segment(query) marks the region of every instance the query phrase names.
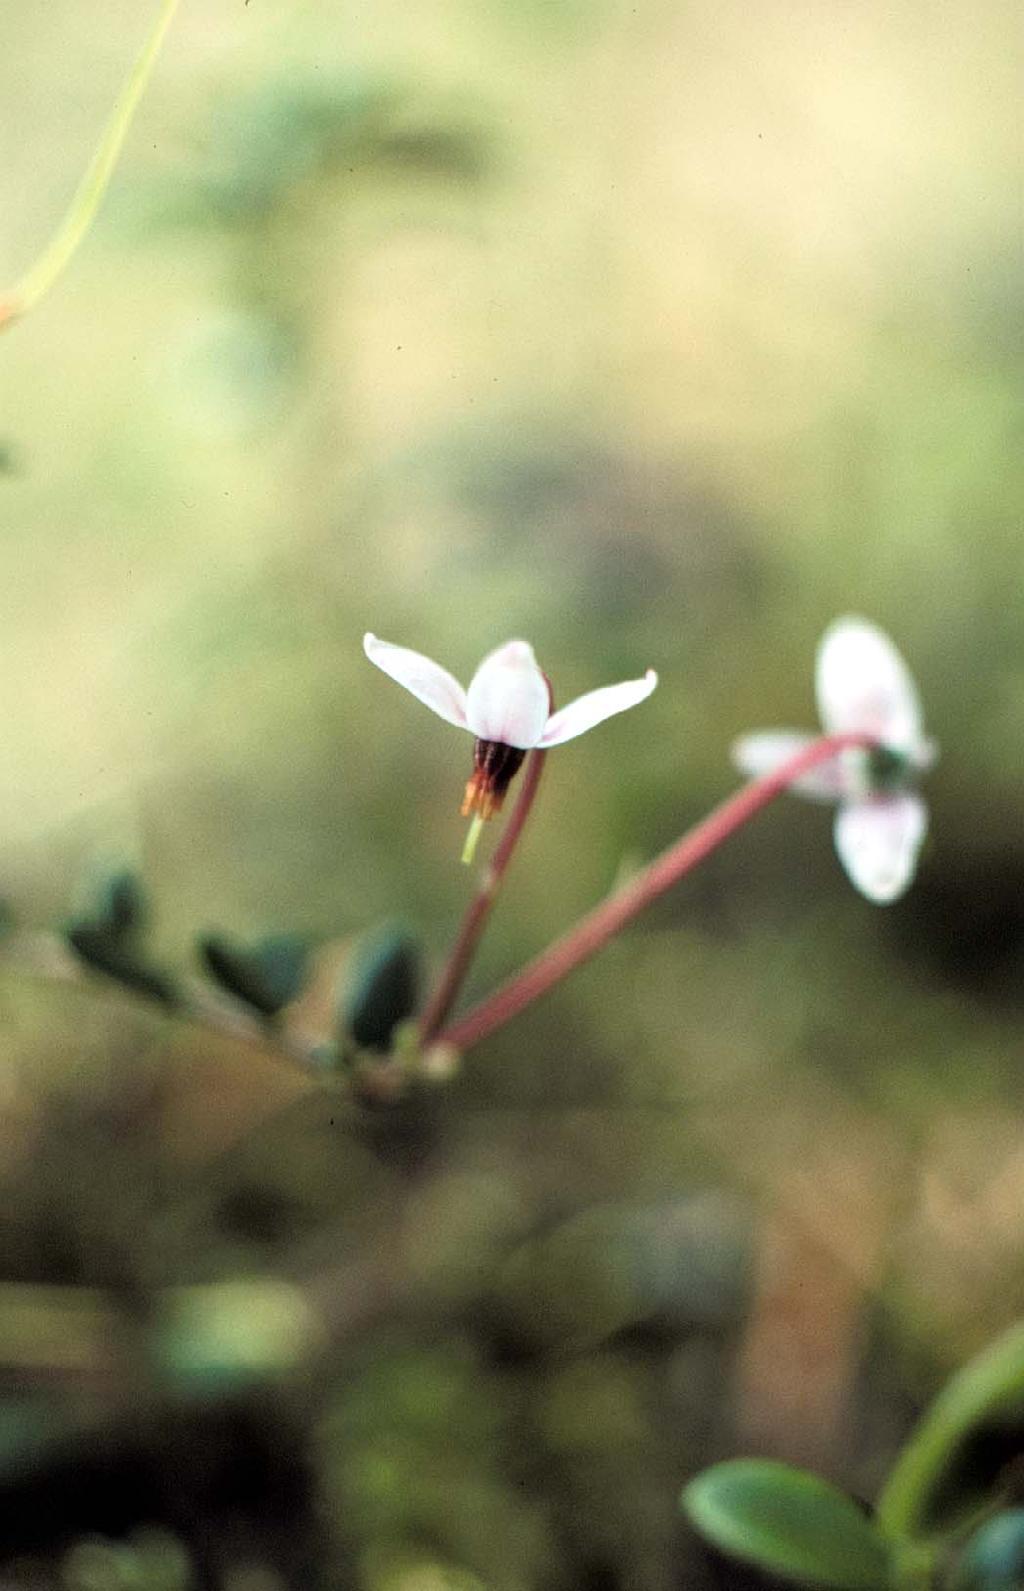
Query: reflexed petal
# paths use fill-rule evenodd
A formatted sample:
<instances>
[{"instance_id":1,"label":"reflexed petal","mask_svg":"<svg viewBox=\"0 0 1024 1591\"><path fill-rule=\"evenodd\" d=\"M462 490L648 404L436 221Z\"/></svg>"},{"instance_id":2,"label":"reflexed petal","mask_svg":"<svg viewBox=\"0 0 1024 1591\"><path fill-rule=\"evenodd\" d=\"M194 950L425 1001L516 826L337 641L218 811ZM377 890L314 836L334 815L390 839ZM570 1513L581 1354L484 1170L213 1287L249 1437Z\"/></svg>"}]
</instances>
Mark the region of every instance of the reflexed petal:
<instances>
[{"instance_id":1,"label":"reflexed petal","mask_svg":"<svg viewBox=\"0 0 1024 1591\"><path fill-rule=\"evenodd\" d=\"M548 684L537 663L531 646L523 640L512 640L488 655L477 670L468 688L466 699L467 725L478 738L502 743L522 749L530 749L537 745L548 717L550 702Z\"/></svg>"},{"instance_id":2,"label":"reflexed petal","mask_svg":"<svg viewBox=\"0 0 1024 1591\"><path fill-rule=\"evenodd\" d=\"M372 662L439 716L457 727L467 728L466 694L456 679L432 660L412 650L384 642L368 632L364 637L364 651Z\"/></svg>"},{"instance_id":3,"label":"reflexed petal","mask_svg":"<svg viewBox=\"0 0 1024 1591\"><path fill-rule=\"evenodd\" d=\"M829 733L860 732L871 734L895 749L913 753L923 740L921 708L916 688L907 666L887 635L870 622L858 617L845 617L830 625L818 648L816 672L817 701L823 725Z\"/></svg>"},{"instance_id":4,"label":"reflexed petal","mask_svg":"<svg viewBox=\"0 0 1024 1591\"><path fill-rule=\"evenodd\" d=\"M731 749L732 761L739 770L752 778L758 778L771 773L820 737L808 733L785 730L770 730L750 733L736 740ZM799 776L789 787L794 792L815 800L832 801L849 792L848 769L843 756L837 756Z\"/></svg>"},{"instance_id":5,"label":"reflexed petal","mask_svg":"<svg viewBox=\"0 0 1024 1591\"><path fill-rule=\"evenodd\" d=\"M648 670L644 678L597 689L577 699L550 717L538 743L545 748L561 744L583 733L614 714L621 712L645 700L654 690L658 682L655 670Z\"/></svg>"},{"instance_id":6,"label":"reflexed petal","mask_svg":"<svg viewBox=\"0 0 1024 1591\"><path fill-rule=\"evenodd\" d=\"M877 797L842 805L836 816L834 834L837 851L850 880L869 900L881 904L892 902L906 890L913 878L918 854L927 829L927 808L918 795L906 793L891 798Z\"/></svg>"}]
</instances>

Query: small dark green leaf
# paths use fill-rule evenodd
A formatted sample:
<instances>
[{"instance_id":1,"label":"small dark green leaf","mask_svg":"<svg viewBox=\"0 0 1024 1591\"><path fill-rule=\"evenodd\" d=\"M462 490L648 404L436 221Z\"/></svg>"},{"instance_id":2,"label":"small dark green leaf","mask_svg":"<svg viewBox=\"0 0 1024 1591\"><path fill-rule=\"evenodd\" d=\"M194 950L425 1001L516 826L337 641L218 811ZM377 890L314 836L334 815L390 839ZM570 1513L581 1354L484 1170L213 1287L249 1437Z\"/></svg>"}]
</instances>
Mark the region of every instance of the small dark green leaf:
<instances>
[{"instance_id":1,"label":"small dark green leaf","mask_svg":"<svg viewBox=\"0 0 1024 1591\"><path fill-rule=\"evenodd\" d=\"M682 1493L682 1507L696 1528L723 1552L754 1564L766 1572L826 1591L881 1591L890 1584L890 1552L877 1530L848 1496L815 1476L781 1463L767 1460L738 1460L720 1464L698 1476Z\"/></svg>"},{"instance_id":2,"label":"small dark green leaf","mask_svg":"<svg viewBox=\"0 0 1024 1591\"><path fill-rule=\"evenodd\" d=\"M957 1565L952 1582L952 1591L1019 1591L1024 1584L1024 1508L1016 1508L1001 1513L981 1527L969 1540Z\"/></svg>"},{"instance_id":3,"label":"small dark green leaf","mask_svg":"<svg viewBox=\"0 0 1024 1591\"><path fill-rule=\"evenodd\" d=\"M397 1026L408 1019L416 1009L419 989L420 954L417 942L401 927L388 926L364 940L357 951L346 994L342 1002L341 1019L344 1028L359 1047L384 1051L389 1049Z\"/></svg>"},{"instance_id":4,"label":"small dark green leaf","mask_svg":"<svg viewBox=\"0 0 1024 1591\"><path fill-rule=\"evenodd\" d=\"M86 964L134 990L169 1005L176 1003L177 994L173 982L163 973L149 966L137 953L106 926L80 922L69 925L65 932L68 944Z\"/></svg>"},{"instance_id":5,"label":"small dark green leaf","mask_svg":"<svg viewBox=\"0 0 1024 1591\"><path fill-rule=\"evenodd\" d=\"M148 905L141 881L135 873L127 868L110 874L100 885L93 919L97 925L105 925L113 935L120 938L141 930L146 921Z\"/></svg>"},{"instance_id":6,"label":"small dark green leaf","mask_svg":"<svg viewBox=\"0 0 1024 1591\"><path fill-rule=\"evenodd\" d=\"M271 936L252 946L239 945L222 935L207 935L199 941L200 955L209 973L227 991L267 1017L275 1016L301 992L306 977L309 955L308 942L295 935Z\"/></svg>"},{"instance_id":7,"label":"small dark green leaf","mask_svg":"<svg viewBox=\"0 0 1024 1591\"><path fill-rule=\"evenodd\" d=\"M175 1003L177 994L172 980L150 964L141 943L148 911L145 893L139 876L127 867L108 872L92 890L81 914L65 928L65 937L70 947L86 964L132 989L169 1005Z\"/></svg>"},{"instance_id":8,"label":"small dark green leaf","mask_svg":"<svg viewBox=\"0 0 1024 1591\"><path fill-rule=\"evenodd\" d=\"M148 902L142 881L133 868L122 866L89 878L86 888L80 897L80 907L74 920L103 932L112 940L125 941L140 934L148 920Z\"/></svg>"}]
</instances>

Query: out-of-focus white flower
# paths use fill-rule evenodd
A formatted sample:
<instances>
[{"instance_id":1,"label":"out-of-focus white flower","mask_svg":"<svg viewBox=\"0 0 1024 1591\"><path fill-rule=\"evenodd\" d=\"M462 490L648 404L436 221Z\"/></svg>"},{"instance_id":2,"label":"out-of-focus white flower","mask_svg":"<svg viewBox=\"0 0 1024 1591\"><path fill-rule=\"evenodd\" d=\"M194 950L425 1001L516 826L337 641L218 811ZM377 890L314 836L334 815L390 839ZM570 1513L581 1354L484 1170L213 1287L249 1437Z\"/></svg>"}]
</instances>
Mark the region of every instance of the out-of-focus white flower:
<instances>
[{"instance_id":1,"label":"out-of-focus white flower","mask_svg":"<svg viewBox=\"0 0 1024 1591\"><path fill-rule=\"evenodd\" d=\"M442 666L412 650L387 643L368 633L364 638L364 650L370 660L444 720L475 735L474 773L467 784L461 814L486 819L499 810L510 782L529 750L558 746L648 697L657 685L657 674L649 669L643 678L596 689L552 714L548 682L537 663L532 647L524 640L511 640L492 652L481 662L466 691Z\"/></svg>"},{"instance_id":2,"label":"out-of-focus white flower","mask_svg":"<svg viewBox=\"0 0 1024 1591\"><path fill-rule=\"evenodd\" d=\"M794 780L792 790L815 800L839 801L834 828L836 849L849 878L866 897L879 904L896 900L911 883L927 827L927 808L913 787L918 776L936 761L936 745L925 736L917 689L904 661L887 635L865 619L847 616L834 622L823 635L816 658L816 696L825 734L864 734L878 742L873 748L849 748ZM773 730L744 735L733 745L733 760L742 771L753 777L767 775L818 737L797 731Z\"/></svg>"}]
</instances>

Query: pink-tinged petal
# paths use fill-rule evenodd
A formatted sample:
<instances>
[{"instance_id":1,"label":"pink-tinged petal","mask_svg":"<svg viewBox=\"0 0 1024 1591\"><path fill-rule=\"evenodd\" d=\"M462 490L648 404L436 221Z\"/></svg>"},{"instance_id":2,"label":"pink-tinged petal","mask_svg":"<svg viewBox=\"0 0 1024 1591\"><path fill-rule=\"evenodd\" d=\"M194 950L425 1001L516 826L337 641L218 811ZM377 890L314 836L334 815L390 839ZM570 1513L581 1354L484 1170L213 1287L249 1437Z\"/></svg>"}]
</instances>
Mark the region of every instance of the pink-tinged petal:
<instances>
[{"instance_id":1,"label":"pink-tinged petal","mask_svg":"<svg viewBox=\"0 0 1024 1591\"><path fill-rule=\"evenodd\" d=\"M894 797L878 797L842 804L836 816L834 834L837 851L850 880L861 893L875 903L886 904L895 900L907 889L914 876L918 854L927 830L927 808L917 794L905 793Z\"/></svg>"},{"instance_id":2,"label":"pink-tinged petal","mask_svg":"<svg viewBox=\"0 0 1024 1591\"><path fill-rule=\"evenodd\" d=\"M478 739L498 742L521 749L530 749L537 745L548 717L550 702L548 685L537 663L531 646L523 640L511 640L488 655L480 665L469 685L466 698L467 724Z\"/></svg>"},{"instance_id":3,"label":"pink-tinged petal","mask_svg":"<svg viewBox=\"0 0 1024 1591\"><path fill-rule=\"evenodd\" d=\"M611 716L636 705L650 696L659 681L655 670L648 670L643 678L597 689L575 700L549 718L539 742L542 747L546 748L561 744L585 732Z\"/></svg>"},{"instance_id":4,"label":"pink-tinged petal","mask_svg":"<svg viewBox=\"0 0 1024 1591\"><path fill-rule=\"evenodd\" d=\"M456 679L436 663L415 651L385 642L367 632L363 642L365 655L378 667L444 720L460 728L467 728L466 693Z\"/></svg>"},{"instance_id":5,"label":"pink-tinged petal","mask_svg":"<svg viewBox=\"0 0 1024 1591\"><path fill-rule=\"evenodd\" d=\"M816 672L816 693L823 726L831 733L861 732L876 736L891 748L913 754L923 739L921 707L912 675L889 637L876 626L860 617L845 617L830 625L818 648Z\"/></svg>"},{"instance_id":6,"label":"pink-tinged petal","mask_svg":"<svg viewBox=\"0 0 1024 1591\"><path fill-rule=\"evenodd\" d=\"M751 778L759 778L771 773L820 738L812 734L787 730L770 730L751 733L736 740L731 749L732 761L739 770ZM833 801L850 792L850 771L844 757L840 755L800 775L789 787L793 792L814 800Z\"/></svg>"}]
</instances>

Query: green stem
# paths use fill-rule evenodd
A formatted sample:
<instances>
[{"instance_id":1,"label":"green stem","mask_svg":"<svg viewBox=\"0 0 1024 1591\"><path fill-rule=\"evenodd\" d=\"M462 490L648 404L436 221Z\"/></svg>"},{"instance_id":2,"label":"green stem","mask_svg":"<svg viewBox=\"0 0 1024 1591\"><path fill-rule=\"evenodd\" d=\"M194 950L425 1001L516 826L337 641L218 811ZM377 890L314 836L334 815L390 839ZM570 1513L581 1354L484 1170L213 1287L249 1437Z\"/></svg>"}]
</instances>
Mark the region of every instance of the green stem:
<instances>
[{"instance_id":1,"label":"green stem","mask_svg":"<svg viewBox=\"0 0 1024 1591\"><path fill-rule=\"evenodd\" d=\"M879 1526L891 1537L911 1537L927 1531L929 1511L937 1487L961 1443L1002 1407L1017 1405L1024 1396L1024 1325L1017 1325L952 1378L925 1413L891 1473L876 1506Z\"/></svg>"},{"instance_id":2,"label":"green stem","mask_svg":"<svg viewBox=\"0 0 1024 1591\"><path fill-rule=\"evenodd\" d=\"M895 1544L893 1551L892 1576L895 1591L932 1591L938 1582L937 1578L942 1559L941 1549L937 1544L917 1541L907 1541Z\"/></svg>"},{"instance_id":3,"label":"green stem","mask_svg":"<svg viewBox=\"0 0 1024 1591\"><path fill-rule=\"evenodd\" d=\"M23 316L39 302L60 276L86 234L98 209L118 159L134 114L145 88L178 4L178 0L164 0L153 29L122 90L88 166L80 181L62 222L38 259L12 288L0 295L0 330Z\"/></svg>"}]
</instances>

